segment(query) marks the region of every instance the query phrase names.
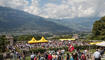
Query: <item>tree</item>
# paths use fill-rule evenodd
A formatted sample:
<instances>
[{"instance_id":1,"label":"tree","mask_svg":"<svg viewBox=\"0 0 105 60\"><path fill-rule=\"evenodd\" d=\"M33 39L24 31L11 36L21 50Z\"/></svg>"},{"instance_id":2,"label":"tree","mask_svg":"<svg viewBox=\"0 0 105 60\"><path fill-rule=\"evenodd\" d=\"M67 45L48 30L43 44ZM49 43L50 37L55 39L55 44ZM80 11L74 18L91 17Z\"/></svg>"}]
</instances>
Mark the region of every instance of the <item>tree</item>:
<instances>
[{"instance_id":1,"label":"tree","mask_svg":"<svg viewBox=\"0 0 105 60\"><path fill-rule=\"evenodd\" d=\"M95 39L101 40L105 40L105 16L100 19L101 20L95 21L95 23L93 24L93 28L92 31L93 35L92 38Z\"/></svg>"},{"instance_id":2,"label":"tree","mask_svg":"<svg viewBox=\"0 0 105 60\"><path fill-rule=\"evenodd\" d=\"M38 35L34 36L35 35L22 35L18 36L15 36L15 40L18 41L28 41L32 39L32 37L34 37L38 40L40 40L42 36Z\"/></svg>"},{"instance_id":3,"label":"tree","mask_svg":"<svg viewBox=\"0 0 105 60\"><path fill-rule=\"evenodd\" d=\"M17 36L16 35L15 40L20 41L26 41L30 40L33 36L31 35L19 35L21 36Z\"/></svg>"},{"instance_id":4,"label":"tree","mask_svg":"<svg viewBox=\"0 0 105 60\"><path fill-rule=\"evenodd\" d=\"M7 40L5 37L5 35L1 35L3 36L0 36L0 52L5 52L6 48Z\"/></svg>"}]
</instances>

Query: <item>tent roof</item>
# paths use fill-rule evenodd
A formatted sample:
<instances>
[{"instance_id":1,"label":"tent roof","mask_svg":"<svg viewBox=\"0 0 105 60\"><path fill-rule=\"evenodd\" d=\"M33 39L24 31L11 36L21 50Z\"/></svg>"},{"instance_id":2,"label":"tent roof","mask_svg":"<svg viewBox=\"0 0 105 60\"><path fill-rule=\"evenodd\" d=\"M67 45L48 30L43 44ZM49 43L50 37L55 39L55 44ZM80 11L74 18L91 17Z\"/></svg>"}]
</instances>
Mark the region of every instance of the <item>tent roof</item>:
<instances>
[{"instance_id":1,"label":"tent roof","mask_svg":"<svg viewBox=\"0 0 105 60\"><path fill-rule=\"evenodd\" d=\"M98 44L96 43L101 43L99 42L92 42L89 44L94 45Z\"/></svg>"},{"instance_id":2,"label":"tent roof","mask_svg":"<svg viewBox=\"0 0 105 60\"><path fill-rule=\"evenodd\" d=\"M29 43L37 43L37 41L34 37L29 41L27 42Z\"/></svg>"},{"instance_id":3,"label":"tent roof","mask_svg":"<svg viewBox=\"0 0 105 60\"><path fill-rule=\"evenodd\" d=\"M42 38L37 42L48 42L48 40L46 40L42 35Z\"/></svg>"},{"instance_id":4,"label":"tent roof","mask_svg":"<svg viewBox=\"0 0 105 60\"><path fill-rule=\"evenodd\" d=\"M105 46L105 41L101 42L96 44L96 45L101 46Z\"/></svg>"},{"instance_id":5,"label":"tent roof","mask_svg":"<svg viewBox=\"0 0 105 60\"><path fill-rule=\"evenodd\" d=\"M46 40L42 35L42 37L38 42L34 37L29 41L28 42L29 44L36 43L41 43L48 42L48 40Z\"/></svg>"},{"instance_id":6,"label":"tent roof","mask_svg":"<svg viewBox=\"0 0 105 60\"><path fill-rule=\"evenodd\" d=\"M37 41L34 37L30 40L33 41Z\"/></svg>"}]
</instances>

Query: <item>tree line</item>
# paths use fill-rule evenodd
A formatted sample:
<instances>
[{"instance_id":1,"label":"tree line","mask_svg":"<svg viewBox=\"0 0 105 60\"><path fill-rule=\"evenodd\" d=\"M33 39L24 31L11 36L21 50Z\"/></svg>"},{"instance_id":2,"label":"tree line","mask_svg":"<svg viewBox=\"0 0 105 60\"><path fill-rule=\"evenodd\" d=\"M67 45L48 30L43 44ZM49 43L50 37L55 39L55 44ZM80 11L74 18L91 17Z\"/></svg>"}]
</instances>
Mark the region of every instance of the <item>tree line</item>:
<instances>
[{"instance_id":1,"label":"tree line","mask_svg":"<svg viewBox=\"0 0 105 60\"><path fill-rule=\"evenodd\" d=\"M105 16L100 19L94 22L92 31L92 35L91 39L98 40L105 40Z\"/></svg>"}]
</instances>

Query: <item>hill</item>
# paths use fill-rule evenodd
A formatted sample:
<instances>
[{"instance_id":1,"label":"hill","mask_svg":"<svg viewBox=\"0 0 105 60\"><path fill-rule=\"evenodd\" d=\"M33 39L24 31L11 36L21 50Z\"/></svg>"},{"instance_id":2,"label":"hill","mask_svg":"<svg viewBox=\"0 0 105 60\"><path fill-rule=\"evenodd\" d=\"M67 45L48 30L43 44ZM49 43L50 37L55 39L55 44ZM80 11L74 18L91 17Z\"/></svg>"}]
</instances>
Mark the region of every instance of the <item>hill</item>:
<instances>
[{"instance_id":1,"label":"hill","mask_svg":"<svg viewBox=\"0 0 105 60\"><path fill-rule=\"evenodd\" d=\"M23 11L18 10L10 8L4 7L0 7L0 32L65 32L72 31L72 29L66 27L50 21L48 21L44 18L30 14Z\"/></svg>"},{"instance_id":2,"label":"hill","mask_svg":"<svg viewBox=\"0 0 105 60\"><path fill-rule=\"evenodd\" d=\"M48 21L51 21L56 23L67 27L72 29L76 31L85 32L83 31L88 32L90 32L92 30L93 24L97 19L98 21L100 17L83 17L85 18L82 17L80 18L75 18L61 19L52 19L52 21L49 17Z\"/></svg>"},{"instance_id":3,"label":"hill","mask_svg":"<svg viewBox=\"0 0 105 60\"><path fill-rule=\"evenodd\" d=\"M73 18L61 19L57 19L45 18L38 16L30 14L26 12L10 8L4 7L0 7L0 32L23 32L27 33L28 31L29 33L36 32L52 32L50 33L55 32L55 33L58 32L75 32L79 31L80 32L85 32L83 31L88 32L90 32L92 29L93 24L97 19L98 21L100 17L87 17L81 18L83 17L79 18Z\"/></svg>"}]
</instances>

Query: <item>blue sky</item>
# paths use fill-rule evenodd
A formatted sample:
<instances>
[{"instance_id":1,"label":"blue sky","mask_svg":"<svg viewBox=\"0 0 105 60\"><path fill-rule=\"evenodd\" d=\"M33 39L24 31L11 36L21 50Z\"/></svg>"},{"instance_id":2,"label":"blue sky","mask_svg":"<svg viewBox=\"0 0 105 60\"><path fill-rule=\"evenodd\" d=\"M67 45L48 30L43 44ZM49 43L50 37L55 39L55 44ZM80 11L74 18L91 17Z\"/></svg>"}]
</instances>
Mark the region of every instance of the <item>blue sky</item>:
<instances>
[{"instance_id":1,"label":"blue sky","mask_svg":"<svg viewBox=\"0 0 105 60\"><path fill-rule=\"evenodd\" d=\"M52 0L40 0L39 2L41 7L46 4L49 3L57 4L57 5L61 4L61 0L54 0L56 1Z\"/></svg>"},{"instance_id":2,"label":"blue sky","mask_svg":"<svg viewBox=\"0 0 105 60\"><path fill-rule=\"evenodd\" d=\"M52 3L57 5L61 4L61 0L39 0L39 6L42 7L46 4L48 3ZM29 5L32 3L32 0L26 0L29 1L30 4Z\"/></svg>"},{"instance_id":3,"label":"blue sky","mask_svg":"<svg viewBox=\"0 0 105 60\"><path fill-rule=\"evenodd\" d=\"M95 17L93 16L100 17L105 16L105 6L104 8L105 4L105 0L0 0L0 6L9 7L16 9L18 9L32 14L40 16L47 18L58 18L56 19L63 18L69 18L84 17L93 17L91 16Z\"/></svg>"}]
</instances>

